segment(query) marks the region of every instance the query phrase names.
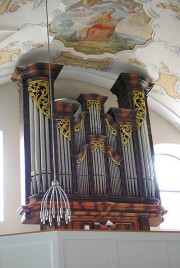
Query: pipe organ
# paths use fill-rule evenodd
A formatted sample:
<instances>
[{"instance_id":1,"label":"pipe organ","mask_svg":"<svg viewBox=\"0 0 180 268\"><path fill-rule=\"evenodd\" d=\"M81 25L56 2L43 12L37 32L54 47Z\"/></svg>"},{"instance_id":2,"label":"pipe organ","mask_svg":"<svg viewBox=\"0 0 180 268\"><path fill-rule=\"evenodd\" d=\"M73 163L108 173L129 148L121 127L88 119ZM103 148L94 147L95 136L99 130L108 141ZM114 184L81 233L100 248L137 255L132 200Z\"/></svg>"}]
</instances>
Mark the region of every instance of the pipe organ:
<instances>
[{"instance_id":1,"label":"pipe organ","mask_svg":"<svg viewBox=\"0 0 180 268\"><path fill-rule=\"evenodd\" d=\"M55 137L55 159L57 170L56 178L61 186L68 196L72 212L72 221L67 227L64 222L59 228L54 221L53 228L81 229L86 228L104 230L108 229L123 230L149 230L151 226L157 226L161 221L165 212L160 203L159 192L153 165L153 148L147 102L147 94L152 86L148 79L133 74L121 73L110 91L117 96L118 108L111 107L106 114L103 107L107 97L92 93L80 95L75 102L69 102L65 99L54 100L53 105L55 127L54 131ZM12 80L18 82L20 98L21 152L24 157L24 174L26 203L21 206L19 210L23 223L40 223L39 216L40 206L43 195L50 186L53 179L52 146L52 139L50 113L48 65L43 63L37 63L28 65L17 67L12 76ZM52 89L54 89L54 82L63 66L51 64ZM44 225L41 229L49 229L48 225Z\"/></svg>"}]
</instances>

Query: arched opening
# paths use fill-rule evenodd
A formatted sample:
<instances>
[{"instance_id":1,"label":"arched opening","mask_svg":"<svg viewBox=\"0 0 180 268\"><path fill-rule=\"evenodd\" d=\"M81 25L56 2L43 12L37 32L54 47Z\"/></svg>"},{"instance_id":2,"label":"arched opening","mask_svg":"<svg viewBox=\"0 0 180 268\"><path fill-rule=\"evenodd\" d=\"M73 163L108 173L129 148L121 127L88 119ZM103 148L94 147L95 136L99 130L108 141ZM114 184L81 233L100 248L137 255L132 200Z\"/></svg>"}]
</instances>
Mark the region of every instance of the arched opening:
<instances>
[{"instance_id":1,"label":"arched opening","mask_svg":"<svg viewBox=\"0 0 180 268\"><path fill-rule=\"evenodd\" d=\"M160 225L160 229L165 230L180 230L180 210L179 206L180 202L180 145L174 144L158 144L154 146L155 156L155 166L158 183L160 191L160 195L162 204L168 211L164 218L164 222Z\"/></svg>"}]
</instances>

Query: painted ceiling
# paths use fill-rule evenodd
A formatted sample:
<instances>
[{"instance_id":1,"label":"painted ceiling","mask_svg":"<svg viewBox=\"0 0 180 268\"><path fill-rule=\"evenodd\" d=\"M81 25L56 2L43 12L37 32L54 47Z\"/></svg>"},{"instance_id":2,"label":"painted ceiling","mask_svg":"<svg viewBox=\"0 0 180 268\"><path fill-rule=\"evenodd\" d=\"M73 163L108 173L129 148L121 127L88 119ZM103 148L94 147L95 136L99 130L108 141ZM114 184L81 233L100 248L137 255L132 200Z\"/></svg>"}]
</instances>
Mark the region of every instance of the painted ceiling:
<instances>
[{"instance_id":1,"label":"painted ceiling","mask_svg":"<svg viewBox=\"0 0 180 268\"><path fill-rule=\"evenodd\" d=\"M50 60L52 62L65 65L60 76L61 80L84 82L100 86L109 90L114 83L121 72L135 72L148 76L155 84L149 95L149 101L151 108L163 116L168 120L180 131L180 14L180 0L157 0L54 0L48 0L47 4L48 8L48 17L49 27L47 32L46 0L0 0L0 84L10 81L12 73L15 67L26 63L37 62L48 62L48 39L50 46ZM71 96L72 89L68 96ZM49 38L46 37L49 32Z\"/></svg>"}]
</instances>

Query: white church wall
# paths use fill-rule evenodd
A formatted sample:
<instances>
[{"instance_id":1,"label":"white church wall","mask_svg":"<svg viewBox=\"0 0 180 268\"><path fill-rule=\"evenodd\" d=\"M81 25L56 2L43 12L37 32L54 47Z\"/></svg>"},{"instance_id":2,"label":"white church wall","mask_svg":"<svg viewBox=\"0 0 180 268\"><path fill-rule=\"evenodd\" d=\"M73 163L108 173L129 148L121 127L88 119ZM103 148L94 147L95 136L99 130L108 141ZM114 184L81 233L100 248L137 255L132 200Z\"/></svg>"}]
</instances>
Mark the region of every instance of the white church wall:
<instances>
[{"instance_id":1,"label":"white church wall","mask_svg":"<svg viewBox=\"0 0 180 268\"><path fill-rule=\"evenodd\" d=\"M180 132L171 124L165 119L155 112L151 110L150 111L150 118L152 134L153 138L153 142L154 144L167 143L180 144Z\"/></svg>"},{"instance_id":2,"label":"white church wall","mask_svg":"<svg viewBox=\"0 0 180 268\"><path fill-rule=\"evenodd\" d=\"M20 182L20 154L19 150L20 146L19 123L19 95L17 87L15 84L10 83L0 87L0 128L3 132L3 161L4 167L3 171L4 197L4 221L0 223L0 234L16 233L21 232L25 232L39 230L39 226L23 225L20 222L20 217L16 212L19 207L21 203Z\"/></svg>"}]
</instances>

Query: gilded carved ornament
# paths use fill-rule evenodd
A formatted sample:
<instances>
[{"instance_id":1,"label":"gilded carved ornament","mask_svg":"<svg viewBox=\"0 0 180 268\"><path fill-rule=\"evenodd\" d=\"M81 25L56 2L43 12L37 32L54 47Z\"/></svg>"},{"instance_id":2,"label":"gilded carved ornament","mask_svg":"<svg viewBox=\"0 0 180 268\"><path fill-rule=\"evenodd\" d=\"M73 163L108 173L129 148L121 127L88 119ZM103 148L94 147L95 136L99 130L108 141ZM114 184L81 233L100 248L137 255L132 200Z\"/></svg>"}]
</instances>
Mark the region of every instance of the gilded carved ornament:
<instances>
[{"instance_id":1,"label":"gilded carved ornament","mask_svg":"<svg viewBox=\"0 0 180 268\"><path fill-rule=\"evenodd\" d=\"M115 164L120 166L120 161L115 160L113 156L111 151L108 151L108 153L111 159L114 163Z\"/></svg>"},{"instance_id":2,"label":"gilded carved ornament","mask_svg":"<svg viewBox=\"0 0 180 268\"><path fill-rule=\"evenodd\" d=\"M76 161L77 164L79 164L83 162L87 154L87 148L84 148L83 154L81 158Z\"/></svg>"},{"instance_id":3,"label":"gilded carved ornament","mask_svg":"<svg viewBox=\"0 0 180 268\"><path fill-rule=\"evenodd\" d=\"M60 131L64 137L66 137L70 142L71 138L70 125L70 120L58 119L56 119L56 123L57 127L61 130Z\"/></svg>"},{"instance_id":4,"label":"gilded carved ornament","mask_svg":"<svg viewBox=\"0 0 180 268\"><path fill-rule=\"evenodd\" d=\"M117 136L117 130L111 126L107 118L105 118L105 120L107 127L109 131L112 135Z\"/></svg>"},{"instance_id":5,"label":"gilded carved ornament","mask_svg":"<svg viewBox=\"0 0 180 268\"><path fill-rule=\"evenodd\" d=\"M104 142L100 141L92 141L90 142L91 148L91 152L97 151L95 150L99 147L102 152L103 152L104 154L105 150Z\"/></svg>"},{"instance_id":6,"label":"gilded carved ornament","mask_svg":"<svg viewBox=\"0 0 180 268\"><path fill-rule=\"evenodd\" d=\"M101 105L100 101L94 100L88 100L87 103L87 108L90 109L94 106L96 106L96 107L100 112L101 110Z\"/></svg>"},{"instance_id":7,"label":"gilded carved ornament","mask_svg":"<svg viewBox=\"0 0 180 268\"><path fill-rule=\"evenodd\" d=\"M84 122L85 116L83 116L80 121L80 123L75 125L74 127L75 133L79 132L82 128L84 126Z\"/></svg>"},{"instance_id":8,"label":"gilded carved ornament","mask_svg":"<svg viewBox=\"0 0 180 268\"><path fill-rule=\"evenodd\" d=\"M136 117L137 127L140 128L144 123L146 119L147 112L146 109L145 98L145 94L142 92L137 91L133 91L132 93L134 105L135 106L135 110L137 111Z\"/></svg>"},{"instance_id":9,"label":"gilded carved ornament","mask_svg":"<svg viewBox=\"0 0 180 268\"><path fill-rule=\"evenodd\" d=\"M48 81L40 80L36 80L31 82L28 84L28 90L29 94L34 102L38 108L43 114L49 118L50 118L50 107L49 90L49 83Z\"/></svg>"},{"instance_id":10,"label":"gilded carved ornament","mask_svg":"<svg viewBox=\"0 0 180 268\"><path fill-rule=\"evenodd\" d=\"M122 145L126 145L132 137L132 126L130 125L122 125L120 126L121 134L121 139Z\"/></svg>"}]
</instances>

